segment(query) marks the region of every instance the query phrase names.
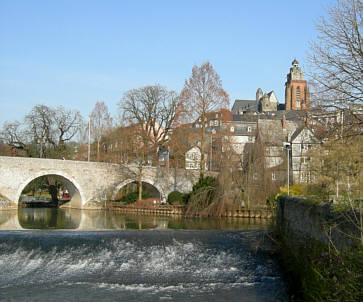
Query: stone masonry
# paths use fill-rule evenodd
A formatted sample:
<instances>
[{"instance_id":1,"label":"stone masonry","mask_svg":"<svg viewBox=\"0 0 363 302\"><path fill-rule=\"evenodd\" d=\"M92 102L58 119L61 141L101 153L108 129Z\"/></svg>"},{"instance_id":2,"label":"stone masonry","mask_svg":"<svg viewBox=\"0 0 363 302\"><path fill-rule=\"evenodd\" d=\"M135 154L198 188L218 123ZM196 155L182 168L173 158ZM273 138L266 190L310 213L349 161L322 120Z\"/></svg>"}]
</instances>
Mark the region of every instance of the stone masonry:
<instances>
[{"instance_id":1,"label":"stone masonry","mask_svg":"<svg viewBox=\"0 0 363 302\"><path fill-rule=\"evenodd\" d=\"M0 196L11 202L15 206L17 204L24 188L33 180L41 176L46 176L50 179L61 181L70 193L71 200L68 206L78 208L91 208L101 206L103 201L114 198L120 188L129 183L137 180L137 166L130 166L97 162L71 161L65 160L13 157L8 157L0 156ZM161 198L166 198L169 193L175 190L182 192L187 192L191 191L193 184L197 182L199 175L199 171L187 171L183 169L170 169L155 167L143 167L142 181L151 184L160 192Z\"/></svg>"}]
</instances>

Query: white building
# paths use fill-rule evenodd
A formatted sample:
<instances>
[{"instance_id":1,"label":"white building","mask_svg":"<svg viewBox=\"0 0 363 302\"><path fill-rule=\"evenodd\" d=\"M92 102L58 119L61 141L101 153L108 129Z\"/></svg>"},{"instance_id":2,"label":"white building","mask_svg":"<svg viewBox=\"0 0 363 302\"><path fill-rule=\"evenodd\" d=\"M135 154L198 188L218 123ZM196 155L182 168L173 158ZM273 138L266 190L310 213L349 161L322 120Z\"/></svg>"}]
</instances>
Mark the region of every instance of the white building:
<instances>
[{"instance_id":1,"label":"white building","mask_svg":"<svg viewBox=\"0 0 363 302\"><path fill-rule=\"evenodd\" d=\"M194 146L186 152L185 157L185 169L192 170L198 170L200 169L201 159L201 152L199 147L198 146ZM205 154L205 168L207 171L207 154Z\"/></svg>"},{"instance_id":2,"label":"white building","mask_svg":"<svg viewBox=\"0 0 363 302\"><path fill-rule=\"evenodd\" d=\"M318 147L320 143L309 128L305 126L297 129L294 133L291 138L291 166L293 179L294 183L306 182L310 181L309 168L309 162L312 155L312 151Z\"/></svg>"}]
</instances>

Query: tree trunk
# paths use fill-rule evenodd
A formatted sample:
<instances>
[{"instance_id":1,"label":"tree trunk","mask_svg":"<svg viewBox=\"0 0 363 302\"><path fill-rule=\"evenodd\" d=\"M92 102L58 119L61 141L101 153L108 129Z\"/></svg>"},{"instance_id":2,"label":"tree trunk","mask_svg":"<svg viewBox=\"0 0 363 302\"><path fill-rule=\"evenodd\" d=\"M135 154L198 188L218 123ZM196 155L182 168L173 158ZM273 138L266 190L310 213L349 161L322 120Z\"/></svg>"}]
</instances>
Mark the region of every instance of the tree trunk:
<instances>
[{"instance_id":1,"label":"tree trunk","mask_svg":"<svg viewBox=\"0 0 363 302\"><path fill-rule=\"evenodd\" d=\"M139 160L139 167L138 184L138 199L141 200L142 200L142 171L143 167L142 164L143 166L142 160Z\"/></svg>"},{"instance_id":2,"label":"tree trunk","mask_svg":"<svg viewBox=\"0 0 363 302\"><path fill-rule=\"evenodd\" d=\"M99 161L99 148L100 142L101 141L97 140L97 161Z\"/></svg>"},{"instance_id":3,"label":"tree trunk","mask_svg":"<svg viewBox=\"0 0 363 302\"><path fill-rule=\"evenodd\" d=\"M205 113L203 110L201 118L202 127L201 140L201 159L200 174L202 175L204 173L205 167L205 159L204 154L205 144Z\"/></svg>"},{"instance_id":4,"label":"tree trunk","mask_svg":"<svg viewBox=\"0 0 363 302\"><path fill-rule=\"evenodd\" d=\"M52 200L52 202L58 202L58 197L57 195L58 191L55 185L50 185L49 188L49 192L51 196Z\"/></svg>"}]
</instances>

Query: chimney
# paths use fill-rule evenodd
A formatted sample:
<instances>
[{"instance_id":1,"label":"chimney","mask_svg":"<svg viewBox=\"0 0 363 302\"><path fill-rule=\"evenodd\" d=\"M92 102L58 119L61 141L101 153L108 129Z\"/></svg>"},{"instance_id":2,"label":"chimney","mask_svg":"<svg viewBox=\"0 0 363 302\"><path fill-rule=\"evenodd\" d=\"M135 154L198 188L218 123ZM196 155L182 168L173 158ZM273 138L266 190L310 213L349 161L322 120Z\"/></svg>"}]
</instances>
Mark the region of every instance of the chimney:
<instances>
[{"instance_id":1,"label":"chimney","mask_svg":"<svg viewBox=\"0 0 363 302\"><path fill-rule=\"evenodd\" d=\"M286 119L285 115L283 115L282 120L282 126L283 130L286 130Z\"/></svg>"}]
</instances>

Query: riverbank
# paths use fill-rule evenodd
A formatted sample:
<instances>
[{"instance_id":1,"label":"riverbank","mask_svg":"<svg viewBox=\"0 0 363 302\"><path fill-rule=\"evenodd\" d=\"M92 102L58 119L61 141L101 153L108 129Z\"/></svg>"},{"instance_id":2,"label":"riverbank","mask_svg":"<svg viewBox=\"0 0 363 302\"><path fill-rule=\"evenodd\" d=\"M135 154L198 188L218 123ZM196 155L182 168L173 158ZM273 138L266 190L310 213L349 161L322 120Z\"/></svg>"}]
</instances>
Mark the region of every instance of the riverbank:
<instances>
[{"instance_id":1,"label":"riverbank","mask_svg":"<svg viewBox=\"0 0 363 302\"><path fill-rule=\"evenodd\" d=\"M160 215L180 215L184 216L186 212L186 206L182 205L137 205L131 204L127 205L114 202L112 202L107 204L107 209L114 211L119 211L125 213L153 214ZM231 210L226 210L225 212L221 213L220 217L250 218L264 219L268 219L272 218L272 211L267 208L250 209L244 208L236 208Z\"/></svg>"},{"instance_id":2,"label":"riverbank","mask_svg":"<svg viewBox=\"0 0 363 302\"><path fill-rule=\"evenodd\" d=\"M359 226L354 223L354 217L360 218L349 211L339 211L330 203L320 204L301 197L285 197L278 198L276 220L275 239L277 255L289 285L291 301L363 301L363 249L360 241Z\"/></svg>"}]
</instances>

